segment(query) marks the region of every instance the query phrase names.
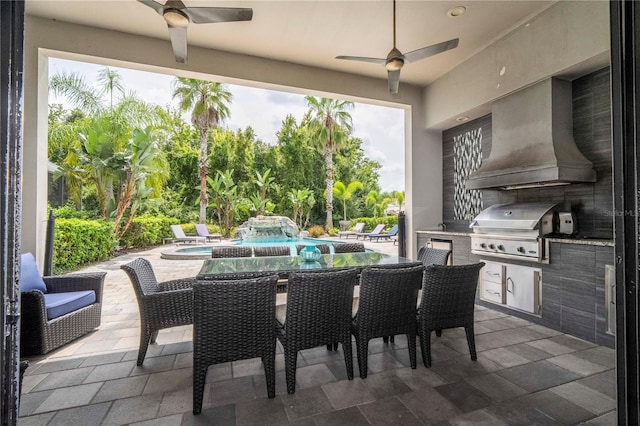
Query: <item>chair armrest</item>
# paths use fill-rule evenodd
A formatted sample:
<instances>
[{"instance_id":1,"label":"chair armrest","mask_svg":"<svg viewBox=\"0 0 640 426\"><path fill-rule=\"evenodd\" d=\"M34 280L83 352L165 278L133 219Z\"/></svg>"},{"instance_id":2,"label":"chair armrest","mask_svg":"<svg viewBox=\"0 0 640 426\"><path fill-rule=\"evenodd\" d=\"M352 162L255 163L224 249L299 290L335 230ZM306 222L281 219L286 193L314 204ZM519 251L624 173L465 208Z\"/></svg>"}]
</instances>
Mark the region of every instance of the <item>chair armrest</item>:
<instances>
[{"instance_id":1,"label":"chair armrest","mask_svg":"<svg viewBox=\"0 0 640 426\"><path fill-rule=\"evenodd\" d=\"M94 273L71 274L67 275L43 277L48 293L57 293L88 290L93 290L96 295L96 303L101 303L102 300L104 281L106 274L105 272L96 272Z\"/></svg>"},{"instance_id":2,"label":"chair armrest","mask_svg":"<svg viewBox=\"0 0 640 426\"><path fill-rule=\"evenodd\" d=\"M196 280L193 278L183 278L185 279L180 279L161 282L158 283L159 289L160 287L161 292L167 292L177 290L192 290L193 284Z\"/></svg>"},{"instance_id":3,"label":"chair armrest","mask_svg":"<svg viewBox=\"0 0 640 426\"><path fill-rule=\"evenodd\" d=\"M40 327L40 324L45 324L47 321L46 307L44 301L44 294L38 290L34 290L28 291L21 292L21 310L22 324L25 325L27 324L32 327Z\"/></svg>"}]
</instances>

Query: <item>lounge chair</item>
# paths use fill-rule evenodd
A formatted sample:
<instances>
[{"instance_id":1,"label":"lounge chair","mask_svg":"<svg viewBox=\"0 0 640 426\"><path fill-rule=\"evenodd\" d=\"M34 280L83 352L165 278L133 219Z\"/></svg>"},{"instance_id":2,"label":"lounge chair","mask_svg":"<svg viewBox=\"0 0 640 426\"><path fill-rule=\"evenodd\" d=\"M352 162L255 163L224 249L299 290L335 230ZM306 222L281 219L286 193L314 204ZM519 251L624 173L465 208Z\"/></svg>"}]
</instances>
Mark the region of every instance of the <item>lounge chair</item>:
<instances>
[{"instance_id":1,"label":"lounge chair","mask_svg":"<svg viewBox=\"0 0 640 426\"><path fill-rule=\"evenodd\" d=\"M381 237L382 238L389 240L391 237L396 235L398 231L398 225L394 225L388 233L379 233L375 234L373 233L367 236L365 236L365 240L368 237L372 242L375 237L377 243Z\"/></svg>"},{"instance_id":2,"label":"lounge chair","mask_svg":"<svg viewBox=\"0 0 640 426\"><path fill-rule=\"evenodd\" d=\"M179 225L171 225L171 229L174 235L174 238L167 238L163 239L163 244L168 241L177 243L182 242L187 242L204 243L206 242L206 238L202 236L186 236L181 226Z\"/></svg>"},{"instance_id":3,"label":"lounge chair","mask_svg":"<svg viewBox=\"0 0 640 426\"><path fill-rule=\"evenodd\" d=\"M198 235L198 236L205 237L207 242L211 240L218 239L216 240L221 241L222 237L222 235L217 233L213 234L209 233L209 232L205 224L195 224L195 228Z\"/></svg>"},{"instance_id":4,"label":"lounge chair","mask_svg":"<svg viewBox=\"0 0 640 426\"><path fill-rule=\"evenodd\" d=\"M367 236L374 234L380 234L384 228L385 224L378 224L374 229L373 231L369 232L362 232L356 233L356 238L358 239L363 236L365 240Z\"/></svg>"},{"instance_id":5,"label":"lounge chair","mask_svg":"<svg viewBox=\"0 0 640 426\"><path fill-rule=\"evenodd\" d=\"M344 238L349 238L349 236L353 235L357 237L357 234L363 232L364 227L365 223L359 222L354 226L352 230L348 231L340 231L338 234L339 238L346 237Z\"/></svg>"}]
</instances>

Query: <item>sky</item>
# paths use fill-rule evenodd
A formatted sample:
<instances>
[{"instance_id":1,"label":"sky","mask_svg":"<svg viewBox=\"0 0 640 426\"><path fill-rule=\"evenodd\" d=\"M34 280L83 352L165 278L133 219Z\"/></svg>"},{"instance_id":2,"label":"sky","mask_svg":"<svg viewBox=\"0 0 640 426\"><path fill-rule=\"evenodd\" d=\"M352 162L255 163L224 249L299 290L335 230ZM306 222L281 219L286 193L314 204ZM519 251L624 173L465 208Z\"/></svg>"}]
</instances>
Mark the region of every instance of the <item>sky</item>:
<instances>
[{"instance_id":1,"label":"sky","mask_svg":"<svg viewBox=\"0 0 640 426\"><path fill-rule=\"evenodd\" d=\"M367 157L382 164L379 181L382 191L404 191L404 110L361 103L356 103L351 113L353 120L353 135L363 140L362 147ZM304 96L292 93L227 84L233 95L230 111L230 117L221 125L233 131L251 126L258 138L267 144L276 144L277 134L286 115L291 114L299 121L307 110ZM138 97L147 102L163 106L174 105L177 109L177 101L172 100L172 76L121 68L109 67L120 72L126 89L135 91ZM74 72L83 75L88 84L96 84L98 71L105 66L54 58L49 58L49 71L50 75L60 72ZM64 99L52 97L48 103L60 103L69 106Z\"/></svg>"}]
</instances>

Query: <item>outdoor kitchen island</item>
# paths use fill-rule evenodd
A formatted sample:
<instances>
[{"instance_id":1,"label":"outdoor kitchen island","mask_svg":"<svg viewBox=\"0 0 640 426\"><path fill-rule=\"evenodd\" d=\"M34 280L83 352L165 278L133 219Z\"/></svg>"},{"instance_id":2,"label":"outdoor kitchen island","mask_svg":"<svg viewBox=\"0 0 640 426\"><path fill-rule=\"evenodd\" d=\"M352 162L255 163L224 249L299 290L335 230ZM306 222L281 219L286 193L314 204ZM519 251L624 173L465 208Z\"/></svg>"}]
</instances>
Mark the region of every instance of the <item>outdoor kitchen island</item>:
<instances>
[{"instance_id":1,"label":"outdoor kitchen island","mask_svg":"<svg viewBox=\"0 0 640 426\"><path fill-rule=\"evenodd\" d=\"M482 261L492 265L499 265L539 269L540 307L538 314L529 313L502 303L507 297L500 297L491 301L486 297L481 297L483 287L480 283L476 304L538 323L545 326L604 346L613 347L616 337L607 330L615 331L615 311L607 310L607 306L614 307L609 300L613 288L606 289L606 284L612 286L615 282L613 270L614 260L613 240L572 237L547 237L549 252L548 264L476 255L471 252L471 229L463 225L452 225L443 230L439 229L417 231L417 246L421 247L431 240L437 243L450 242L452 250L453 264L466 264ZM503 282L502 288L507 291L509 283Z\"/></svg>"}]
</instances>

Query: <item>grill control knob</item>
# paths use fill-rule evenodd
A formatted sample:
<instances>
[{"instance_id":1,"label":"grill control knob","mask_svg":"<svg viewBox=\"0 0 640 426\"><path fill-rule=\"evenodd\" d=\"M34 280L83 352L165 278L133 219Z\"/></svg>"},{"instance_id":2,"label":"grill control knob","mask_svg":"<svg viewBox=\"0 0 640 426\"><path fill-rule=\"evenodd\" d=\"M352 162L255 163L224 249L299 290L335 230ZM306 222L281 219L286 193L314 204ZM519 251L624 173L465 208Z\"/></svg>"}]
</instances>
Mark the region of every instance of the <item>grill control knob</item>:
<instances>
[{"instance_id":1,"label":"grill control knob","mask_svg":"<svg viewBox=\"0 0 640 426\"><path fill-rule=\"evenodd\" d=\"M495 249L495 245L494 244L490 244L489 247L489 249L493 250Z\"/></svg>"},{"instance_id":2,"label":"grill control knob","mask_svg":"<svg viewBox=\"0 0 640 426\"><path fill-rule=\"evenodd\" d=\"M503 245L499 245L497 248L499 249L497 250L504 251L505 249Z\"/></svg>"},{"instance_id":3,"label":"grill control knob","mask_svg":"<svg viewBox=\"0 0 640 426\"><path fill-rule=\"evenodd\" d=\"M519 247L518 246L517 251L521 253L525 253L526 251L524 247Z\"/></svg>"},{"instance_id":4,"label":"grill control knob","mask_svg":"<svg viewBox=\"0 0 640 426\"><path fill-rule=\"evenodd\" d=\"M487 248L487 244L485 243L481 243L480 246L481 248L485 249Z\"/></svg>"}]
</instances>

